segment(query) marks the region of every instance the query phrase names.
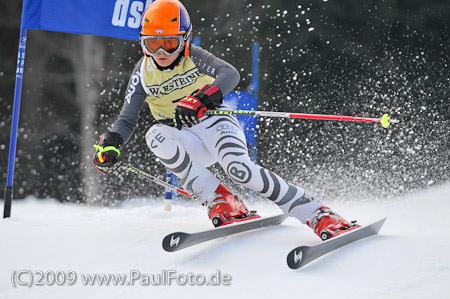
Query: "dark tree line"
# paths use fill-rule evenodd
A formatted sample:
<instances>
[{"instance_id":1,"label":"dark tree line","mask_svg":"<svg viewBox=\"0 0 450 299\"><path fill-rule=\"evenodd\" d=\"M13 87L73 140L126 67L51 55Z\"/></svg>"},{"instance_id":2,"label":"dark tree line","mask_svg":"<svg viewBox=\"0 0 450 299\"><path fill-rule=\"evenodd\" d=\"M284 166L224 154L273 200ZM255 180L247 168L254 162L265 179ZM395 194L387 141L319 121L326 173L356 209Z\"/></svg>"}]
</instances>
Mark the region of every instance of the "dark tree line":
<instances>
[{"instance_id":1,"label":"dark tree line","mask_svg":"<svg viewBox=\"0 0 450 299\"><path fill-rule=\"evenodd\" d=\"M310 121L293 121L267 118L259 120L259 163L328 198L377 198L399 194L442 183L450 179L449 158L450 151L449 134L450 44L449 40L450 2L443 0L303 1L183 1L190 13L195 35L200 37L202 46L236 66L240 72L242 79L237 89L247 89L251 80L251 46L254 41L261 43L259 109L266 110L379 117L385 112L402 122L387 129L370 124ZM90 158L92 146L114 120L120 110L130 72L141 54L138 43L102 37L80 36L55 32L29 31L27 46L15 179L15 198L22 198L29 194L63 200L111 204L126 197L161 195L161 188L127 174L118 177L104 176L91 172ZM0 183L5 186L21 7L17 0L0 3L1 46L0 54ZM138 127L131 140L122 151L125 160L151 173L163 175L164 170L154 159L144 143L145 132L153 121L147 109L143 109ZM221 169L212 168L218 175L226 180Z\"/></svg>"}]
</instances>

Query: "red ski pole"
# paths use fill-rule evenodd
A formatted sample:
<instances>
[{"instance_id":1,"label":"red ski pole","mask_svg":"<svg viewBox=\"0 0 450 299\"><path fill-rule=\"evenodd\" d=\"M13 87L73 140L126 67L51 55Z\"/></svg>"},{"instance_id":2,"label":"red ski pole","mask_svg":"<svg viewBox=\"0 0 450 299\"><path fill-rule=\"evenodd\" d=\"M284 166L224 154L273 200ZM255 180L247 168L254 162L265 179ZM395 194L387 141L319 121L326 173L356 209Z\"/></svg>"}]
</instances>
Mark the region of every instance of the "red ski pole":
<instances>
[{"instance_id":1,"label":"red ski pole","mask_svg":"<svg viewBox=\"0 0 450 299\"><path fill-rule=\"evenodd\" d=\"M296 113L282 112L260 111L238 110L208 110L203 113L206 115L250 115L255 116L274 117L289 118L293 119L297 118L302 119L330 120L345 121L374 122L381 123L384 128L389 127L391 123L398 123L399 121L390 118L388 114L384 114L381 118L372 118L349 116L329 115Z\"/></svg>"},{"instance_id":2,"label":"red ski pole","mask_svg":"<svg viewBox=\"0 0 450 299\"><path fill-rule=\"evenodd\" d=\"M165 182L165 181L151 175L143 171L125 163L122 163L120 167L130 172L134 173L151 181L159 185L167 188L171 190L191 198L197 199L184 190Z\"/></svg>"}]
</instances>

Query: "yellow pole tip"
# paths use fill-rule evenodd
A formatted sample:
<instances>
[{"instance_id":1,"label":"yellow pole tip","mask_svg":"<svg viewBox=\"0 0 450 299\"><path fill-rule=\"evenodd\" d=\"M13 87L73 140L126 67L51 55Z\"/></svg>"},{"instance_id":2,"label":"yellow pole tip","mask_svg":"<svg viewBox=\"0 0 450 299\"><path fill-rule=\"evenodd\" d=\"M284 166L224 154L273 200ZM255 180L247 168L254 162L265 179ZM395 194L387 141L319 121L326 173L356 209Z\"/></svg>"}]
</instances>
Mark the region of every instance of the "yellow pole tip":
<instances>
[{"instance_id":1,"label":"yellow pole tip","mask_svg":"<svg viewBox=\"0 0 450 299\"><path fill-rule=\"evenodd\" d=\"M390 118L388 114L384 114L381 119L381 123L384 128L385 128L389 127L391 122L390 123Z\"/></svg>"}]
</instances>

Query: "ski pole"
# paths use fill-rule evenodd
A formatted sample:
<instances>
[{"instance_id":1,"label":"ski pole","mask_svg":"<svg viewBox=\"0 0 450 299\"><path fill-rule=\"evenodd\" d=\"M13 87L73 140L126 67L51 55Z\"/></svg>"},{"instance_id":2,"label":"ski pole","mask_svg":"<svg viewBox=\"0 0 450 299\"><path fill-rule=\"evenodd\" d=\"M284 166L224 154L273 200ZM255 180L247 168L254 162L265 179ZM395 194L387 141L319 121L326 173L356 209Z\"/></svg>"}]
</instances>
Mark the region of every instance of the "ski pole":
<instances>
[{"instance_id":1,"label":"ski pole","mask_svg":"<svg viewBox=\"0 0 450 299\"><path fill-rule=\"evenodd\" d=\"M238 110L208 110L203 113L206 115L247 115L258 116L273 117L288 118L295 119L293 118L306 119L326 120L349 121L372 122L377 122L381 123L384 128L389 127L391 123L398 123L399 121L390 118L388 114L384 114L381 118L370 118L350 116L329 115L315 114L294 113L284 112L260 111Z\"/></svg>"},{"instance_id":2,"label":"ski pole","mask_svg":"<svg viewBox=\"0 0 450 299\"><path fill-rule=\"evenodd\" d=\"M171 190L179 193L191 198L195 198L184 190L174 186L168 183L143 171L125 163L122 163L120 167L130 172L134 173L151 181L159 185L167 188Z\"/></svg>"}]
</instances>

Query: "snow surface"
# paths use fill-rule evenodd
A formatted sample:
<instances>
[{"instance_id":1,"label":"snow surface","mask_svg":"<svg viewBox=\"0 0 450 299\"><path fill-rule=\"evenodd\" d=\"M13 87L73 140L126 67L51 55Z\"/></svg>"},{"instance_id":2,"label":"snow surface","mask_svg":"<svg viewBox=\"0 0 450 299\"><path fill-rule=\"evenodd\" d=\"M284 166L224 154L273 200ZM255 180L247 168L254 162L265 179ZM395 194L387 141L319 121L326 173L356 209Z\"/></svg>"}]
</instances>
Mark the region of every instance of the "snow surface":
<instances>
[{"instance_id":1,"label":"snow surface","mask_svg":"<svg viewBox=\"0 0 450 299\"><path fill-rule=\"evenodd\" d=\"M392 200L329 202L332 208L348 219L357 218L361 224L367 224L385 216L389 217L379 235L340 249L298 270L290 270L286 264L286 254L296 246L321 242L308 228L290 217L280 226L218 239L173 253L164 252L161 246L164 235L177 231L194 232L210 227L204 208L192 204L176 205L171 212L164 211L161 200L133 200L117 208L106 208L59 203L54 200L40 200L31 198L13 203L12 218L0 220L0 298L233 298L450 298L450 240L447 227L450 208L450 184ZM217 271L232 276L229 286L183 285L142 285L138 282L133 285L115 286L87 286L82 284L80 274L129 274L133 269L148 275L173 270L178 274L212 275ZM13 272L18 270L45 271L75 271L78 279L72 286L12 286L11 277ZM263 215L274 215L280 212L272 203L256 201L253 205Z\"/></svg>"}]
</instances>

